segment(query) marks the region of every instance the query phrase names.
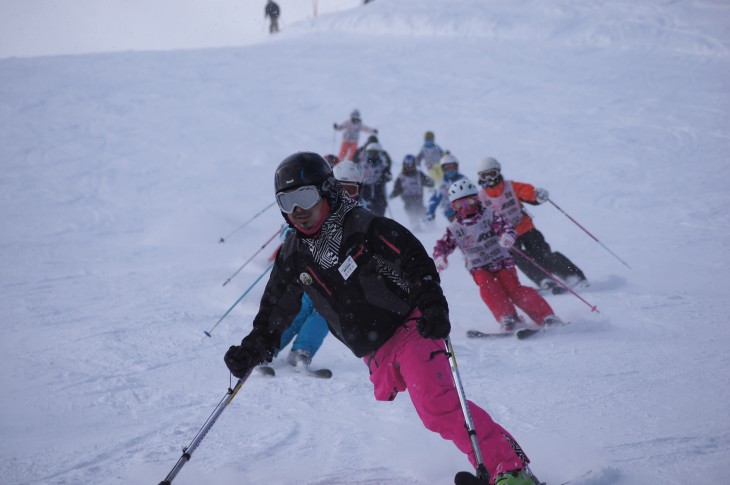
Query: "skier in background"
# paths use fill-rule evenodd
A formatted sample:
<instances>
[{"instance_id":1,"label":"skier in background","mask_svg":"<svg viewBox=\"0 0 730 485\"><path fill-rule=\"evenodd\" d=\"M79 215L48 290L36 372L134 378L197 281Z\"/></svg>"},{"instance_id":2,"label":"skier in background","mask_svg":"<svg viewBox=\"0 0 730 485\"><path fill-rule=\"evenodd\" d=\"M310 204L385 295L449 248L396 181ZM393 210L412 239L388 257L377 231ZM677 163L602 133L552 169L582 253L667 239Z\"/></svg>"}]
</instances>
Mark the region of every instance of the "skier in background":
<instances>
[{"instance_id":1,"label":"skier in background","mask_svg":"<svg viewBox=\"0 0 730 485\"><path fill-rule=\"evenodd\" d=\"M444 236L437 241L433 253L434 261L439 273L448 267L448 257L458 247L464 255L467 268L479 288L481 297L499 324L502 332L509 333L515 330L520 320L515 305L524 311L536 324L548 326L562 323L547 302L535 289L521 285L512 259L508 250L515 242L516 234L509 222L502 216L483 206L479 200L477 187L465 177L449 187L448 198L456 214L454 219L447 228Z\"/></svg>"},{"instance_id":2,"label":"skier in background","mask_svg":"<svg viewBox=\"0 0 730 485\"><path fill-rule=\"evenodd\" d=\"M384 154L381 146L377 143L371 143L366 147L365 154L365 162L361 164L363 167L364 179L361 194L362 199L366 203L369 210L380 216L384 215L387 208L386 183L392 179L390 160Z\"/></svg>"},{"instance_id":3,"label":"skier in background","mask_svg":"<svg viewBox=\"0 0 730 485\"><path fill-rule=\"evenodd\" d=\"M333 167L337 164L338 164L340 160L339 159L336 155L332 154L328 154L324 156L325 160L329 163L331 167Z\"/></svg>"},{"instance_id":4,"label":"skier in background","mask_svg":"<svg viewBox=\"0 0 730 485\"><path fill-rule=\"evenodd\" d=\"M479 161L478 166L479 183L484 188L478 193L484 205L502 213L510 222L516 230L517 237L515 246L549 272L558 277L570 286L578 286L587 285L587 280L583 272L570 260L560 252L553 252L542 234L534 225L530 216L523 208L523 202L533 205L538 205L548 201L549 197L547 190L528 184L504 179L501 173L501 165L494 157L487 157ZM521 255L513 252L512 256L520 270L541 289L548 290L555 294L560 294L567 291Z\"/></svg>"},{"instance_id":5,"label":"skier in background","mask_svg":"<svg viewBox=\"0 0 730 485\"><path fill-rule=\"evenodd\" d=\"M357 147L361 130L362 132L378 134L377 129L369 127L362 122L359 110L355 109L352 112L349 119L341 123L333 123L334 130L343 131L343 138L340 151L337 157L341 160L352 160Z\"/></svg>"},{"instance_id":6,"label":"skier in background","mask_svg":"<svg viewBox=\"0 0 730 485\"><path fill-rule=\"evenodd\" d=\"M424 187L434 187L434 181L418 169L416 159L413 155L409 154L404 157L403 161L402 170L395 180L393 189L389 197L391 199L400 196L404 203L406 212L409 218L412 230L420 230L420 223L424 216L426 211L423 200Z\"/></svg>"},{"instance_id":7,"label":"skier in background","mask_svg":"<svg viewBox=\"0 0 730 485\"><path fill-rule=\"evenodd\" d=\"M377 136L373 134L369 135L364 144L357 148L352 158L354 162L362 164L365 160L364 152L367 146L371 143L379 143L379 140Z\"/></svg>"},{"instance_id":8,"label":"skier in background","mask_svg":"<svg viewBox=\"0 0 730 485\"><path fill-rule=\"evenodd\" d=\"M265 9L265 18L268 17L270 18L270 25L269 30L271 34L279 32L278 19L280 15L280 9L279 5L272 0L268 0Z\"/></svg>"},{"instance_id":9,"label":"skier in background","mask_svg":"<svg viewBox=\"0 0 730 485\"><path fill-rule=\"evenodd\" d=\"M408 390L410 399L425 427L451 441L476 465L470 435L464 427L464 415L451 374L449 359L444 341L451 329L448 308L434 263L418 239L404 227L391 219L376 216L345 195L326 161L319 154L299 152L282 160L275 173L276 199L284 219L296 229L296 235L287 239L277 256L250 333L237 345L230 346L223 359L234 377L246 378L254 366L271 359L282 335L299 311L301 296L306 293L327 322L332 333L368 366L376 400L391 401L400 392ZM533 485L524 468L529 461L512 436L476 404L468 403L476 434L472 437L480 444L485 466L495 485Z\"/></svg>"},{"instance_id":10,"label":"skier in background","mask_svg":"<svg viewBox=\"0 0 730 485\"><path fill-rule=\"evenodd\" d=\"M435 218L435 213L439 206L443 207L444 215L449 222L453 220L455 213L448 199L448 191L451 185L456 181L466 177L458 171L459 163L456 157L447 152L442 158L440 163L443 174L442 180L438 184L434 192L429 200L428 208L425 219L432 222Z\"/></svg>"},{"instance_id":11,"label":"skier in background","mask_svg":"<svg viewBox=\"0 0 730 485\"><path fill-rule=\"evenodd\" d=\"M435 135L432 130L424 133L424 143L420 150L416 156L416 160L419 165L423 162L428 172L429 176L433 179L435 183L439 183L443 177L443 173L441 169L440 161L444 153L440 146L435 143Z\"/></svg>"}]
</instances>

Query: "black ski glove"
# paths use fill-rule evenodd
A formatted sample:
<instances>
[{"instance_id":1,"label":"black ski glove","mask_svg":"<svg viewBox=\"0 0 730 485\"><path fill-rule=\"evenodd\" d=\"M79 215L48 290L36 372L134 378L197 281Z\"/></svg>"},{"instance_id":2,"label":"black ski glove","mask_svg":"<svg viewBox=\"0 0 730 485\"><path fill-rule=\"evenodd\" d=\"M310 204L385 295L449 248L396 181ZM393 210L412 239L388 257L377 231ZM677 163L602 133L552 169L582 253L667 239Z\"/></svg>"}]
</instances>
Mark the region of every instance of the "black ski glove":
<instances>
[{"instance_id":1,"label":"black ski glove","mask_svg":"<svg viewBox=\"0 0 730 485\"><path fill-rule=\"evenodd\" d=\"M434 339L442 339L448 337L451 328L449 320L448 309L442 306L433 306L422 311L422 316L418 319L417 328L422 337Z\"/></svg>"},{"instance_id":2,"label":"black ski glove","mask_svg":"<svg viewBox=\"0 0 730 485\"><path fill-rule=\"evenodd\" d=\"M417 328L420 334L425 338L438 339L446 338L449 334L451 328L449 318L448 305L439 284L432 280L420 284L415 291L417 291L416 300L420 309L422 314L417 323Z\"/></svg>"},{"instance_id":3,"label":"black ski glove","mask_svg":"<svg viewBox=\"0 0 730 485\"><path fill-rule=\"evenodd\" d=\"M333 128L336 129L338 128L338 124L337 123L333 123Z\"/></svg>"},{"instance_id":4,"label":"black ski glove","mask_svg":"<svg viewBox=\"0 0 730 485\"><path fill-rule=\"evenodd\" d=\"M263 343L252 335L245 337L240 346L231 346L224 356L224 360L232 375L238 378L244 378L252 368L260 364L266 360L271 361L273 355L273 351L267 351Z\"/></svg>"}]
</instances>

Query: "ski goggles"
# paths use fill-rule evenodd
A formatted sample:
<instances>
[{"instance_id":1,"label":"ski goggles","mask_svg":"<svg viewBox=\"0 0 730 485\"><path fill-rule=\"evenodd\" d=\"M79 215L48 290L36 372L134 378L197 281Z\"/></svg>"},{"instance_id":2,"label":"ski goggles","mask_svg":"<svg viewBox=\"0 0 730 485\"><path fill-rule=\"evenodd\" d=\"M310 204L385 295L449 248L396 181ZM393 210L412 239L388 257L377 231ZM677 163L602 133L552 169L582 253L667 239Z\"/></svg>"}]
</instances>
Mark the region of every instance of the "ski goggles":
<instances>
[{"instance_id":1,"label":"ski goggles","mask_svg":"<svg viewBox=\"0 0 730 485\"><path fill-rule=\"evenodd\" d=\"M290 191L277 193L276 196L277 203L281 211L287 214L292 214L297 206L303 210L308 210L312 208L320 201L321 197L316 186L312 185L306 185Z\"/></svg>"},{"instance_id":2,"label":"ski goggles","mask_svg":"<svg viewBox=\"0 0 730 485\"><path fill-rule=\"evenodd\" d=\"M458 211L464 209L473 207L477 205L478 201L476 197L472 196L467 196L469 197L464 197L456 200L451 203L453 208Z\"/></svg>"},{"instance_id":3,"label":"ski goggles","mask_svg":"<svg viewBox=\"0 0 730 485\"><path fill-rule=\"evenodd\" d=\"M479 177L479 181L490 181L495 179L499 176L500 172L500 171L496 169L486 171L478 173Z\"/></svg>"},{"instance_id":4,"label":"ski goggles","mask_svg":"<svg viewBox=\"0 0 730 485\"><path fill-rule=\"evenodd\" d=\"M341 185L348 196L353 199L357 200L359 196L359 191L360 185L356 183L351 183L347 182L339 181L340 185Z\"/></svg>"}]
</instances>

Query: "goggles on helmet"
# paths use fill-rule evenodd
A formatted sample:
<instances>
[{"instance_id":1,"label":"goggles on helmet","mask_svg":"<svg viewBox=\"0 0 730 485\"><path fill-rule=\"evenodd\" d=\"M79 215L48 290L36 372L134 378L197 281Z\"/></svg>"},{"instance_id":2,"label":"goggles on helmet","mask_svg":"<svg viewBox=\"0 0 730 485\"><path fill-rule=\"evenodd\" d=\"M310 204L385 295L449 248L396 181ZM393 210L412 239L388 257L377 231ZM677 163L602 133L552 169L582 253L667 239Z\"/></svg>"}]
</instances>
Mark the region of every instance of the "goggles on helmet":
<instances>
[{"instance_id":1,"label":"goggles on helmet","mask_svg":"<svg viewBox=\"0 0 730 485\"><path fill-rule=\"evenodd\" d=\"M280 192L276 194L276 200L281 211L287 214L293 213L296 207L298 207L304 210L308 210L312 208L320 201L321 197L316 186L312 185L306 185L287 192Z\"/></svg>"},{"instance_id":2,"label":"goggles on helmet","mask_svg":"<svg viewBox=\"0 0 730 485\"><path fill-rule=\"evenodd\" d=\"M340 184L343 188L346 194L352 199L357 200L359 196L359 190L360 184L354 183L339 181Z\"/></svg>"},{"instance_id":3,"label":"goggles on helmet","mask_svg":"<svg viewBox=\"0 0 730 485\"><path fill-rule=\"evenodd\" d=\"M482 181L491 181L495 179L500 175L500 171L497 169L493 169L482 172L479 173L479 180Z\"/></svg>"},{"instance_id":4,"label":"goggles on helmet","mask_svg":"<svg viewBox=\"0 0 730 485\"><path fill-rule=\"evenodd\" d=\"M468 196L455 200L451 203L453 208L458 211L476 206L478 204L478 200L473 196Z\"/></svg>"},{"instance_id":5,"label":"goggles on helmet","mask_svg":"<svg viewBox=\"0 0 730 485\"><path fill-rule=\"evenodd\" d=\"M441 167L443 172L454 172L458 171L458 165L454 163L449 163L445 164L442 164Z\"/></svg>"}]
</instances>

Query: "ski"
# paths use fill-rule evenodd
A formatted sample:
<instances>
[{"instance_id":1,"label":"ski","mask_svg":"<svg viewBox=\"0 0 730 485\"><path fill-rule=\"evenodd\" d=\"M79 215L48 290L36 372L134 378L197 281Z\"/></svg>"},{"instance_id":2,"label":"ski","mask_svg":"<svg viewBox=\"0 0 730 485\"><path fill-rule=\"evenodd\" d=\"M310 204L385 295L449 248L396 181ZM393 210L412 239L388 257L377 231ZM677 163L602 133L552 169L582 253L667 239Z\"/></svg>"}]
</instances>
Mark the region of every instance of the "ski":
<instances>
[{"instance_id":1,"label":"ski","mask_svg":"<svg viewBox=\"0 0 730 485\"><path fill-rule=\"evenodd\" d=\"M326 368L322 368L318 369L312 370L308 369L307 368L304 372L309 375L313 377L327 379L332 378L333 374L331 370Z\"/></svg>"},{"instance_id":2,"label":"ski","mask_svg":"<svg viewBox=\"0 0 730 485\"><path fill-rule=\"evenodd\" d=\"M539 334L552 331L556 328L571 324L572 322L569 321L547 326L542 326L539 328L527 328L521 329L516 332L517 339L523 340L531 337L537 334Z\"/></svg>"},{"instance_id":3,"label":"ski","mask_svg":"<svg viewBox=\"0 0 730 485\"><path fill-rule=\"evenodd\" d=\"M468 338L474 338L487 339L505 337L509 337L515 335L512 333L496 332L490 333L472 329L467 331L466 334Z\"/></svg>"},{"instance_id":4,"label":"ski","mask_svg":"<svg viewBox=\"0 0 730 485\"><path fill-rule=\"evenodd\" d=\"M264 376L270 377L274 377L276 376L276 372L275 371L272 367L266 366L260 365L262 366L257 366L256 369L258 373Z\"/></svg>"},{"instance_id":5,"label":"ski","mask_svg":"<svg viewBox=\"0 0 730 485\"><path fill-rule=\"evenodd\" d=\"M455 485L485 485L489 483L487 479L481 479L469 472L461 471L456 474L454 480Z\"/></svg>"},{"instance_id":6,"label":"ski","mask_svg":"<svg viewBox=\"0 0 730 485\"><path fill-rule=\"evenodd\" d=\"M322 368L320 369L292 369L296 372L300 372L311 377L326 379L332 378L333 374L330 369ZM276 377L276 372L273 367L267 366L259 366L255 368L262 376L269 377Z\"/></svg>"},{"instance_id":7,"label":"ski","mask_svg":"<svg viewBox=\"0 0 730 485\"><path fill-rule=\"evenodd\" d=\"M536 329L524 328L526 329L521 329L516 332L516 337L521 340L523 340L541 332L542 332L543 329Z\"/></svg>"}]
</instances>

